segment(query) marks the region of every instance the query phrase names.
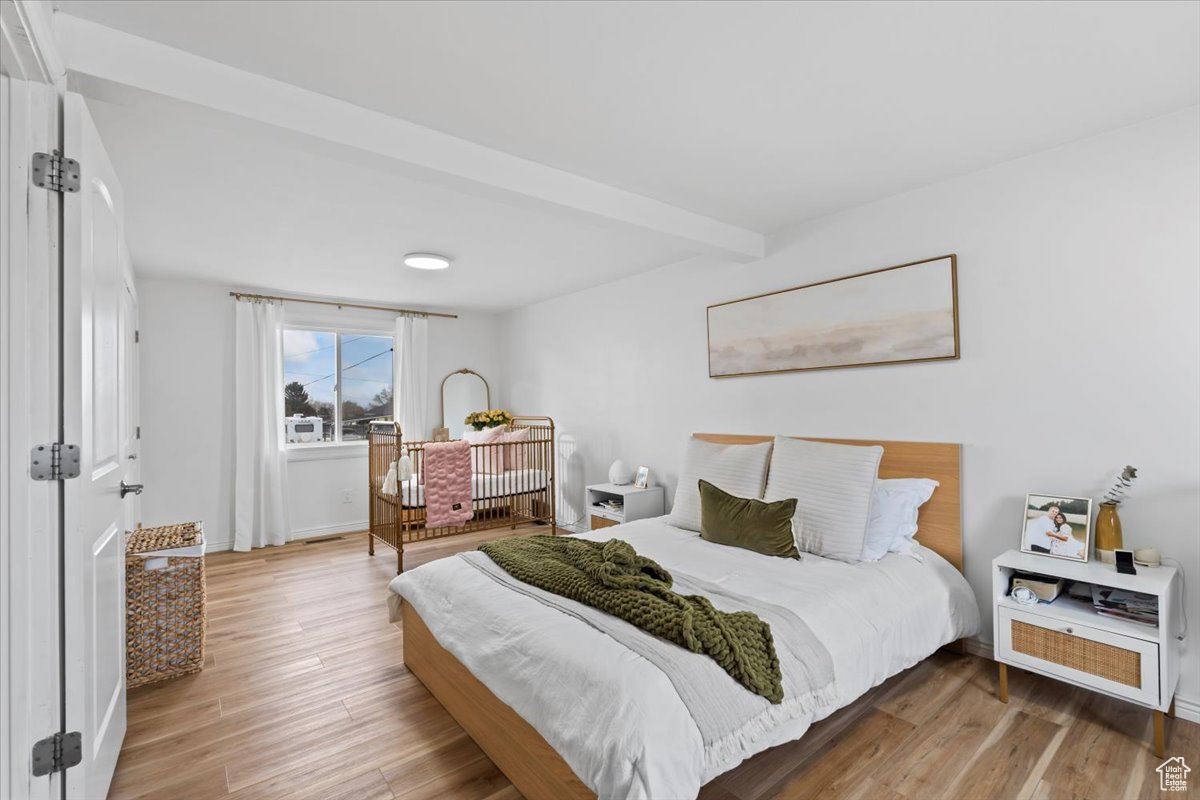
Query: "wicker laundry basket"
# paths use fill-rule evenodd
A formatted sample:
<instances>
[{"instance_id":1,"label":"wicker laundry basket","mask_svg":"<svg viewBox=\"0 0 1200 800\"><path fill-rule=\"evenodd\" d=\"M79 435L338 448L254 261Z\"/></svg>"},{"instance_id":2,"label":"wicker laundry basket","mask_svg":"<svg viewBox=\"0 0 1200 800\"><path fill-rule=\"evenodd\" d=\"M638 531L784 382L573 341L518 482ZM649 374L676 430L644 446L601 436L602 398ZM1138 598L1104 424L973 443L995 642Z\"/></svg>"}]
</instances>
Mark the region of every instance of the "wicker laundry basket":
<instances>
[{"instance_id":1,"label":"wicker laundry basket","mask_svg":"<svg viewBox=\"0 0 1200 800\"><path fill-rule=\"evenodd\" d=\"M204 549L203 530L200 521L128 532L126 543L126 573L127 607L126 613L127 685L131 688L199 671L203 666L206 623Z\"/></svg>"}]
</instances>

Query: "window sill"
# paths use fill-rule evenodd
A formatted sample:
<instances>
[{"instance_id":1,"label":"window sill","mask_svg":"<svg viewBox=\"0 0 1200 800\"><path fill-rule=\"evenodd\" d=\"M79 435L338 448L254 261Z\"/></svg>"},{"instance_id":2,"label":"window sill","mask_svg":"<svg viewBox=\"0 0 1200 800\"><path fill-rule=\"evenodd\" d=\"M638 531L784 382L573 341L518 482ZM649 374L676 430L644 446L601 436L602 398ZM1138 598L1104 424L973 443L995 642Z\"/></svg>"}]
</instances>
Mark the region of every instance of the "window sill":
<instances>
[{"instance_id":1,"label":"window sill","mask_svg":"<svg viewBox=\"0 0 1200 800\"><path fill-rule=\"evenodd\" d=\"M287 459L289 463L320 460L366 458L368 450L366 441L349 443L292 445L287 448Z\"/></svg>"}]
</instances>

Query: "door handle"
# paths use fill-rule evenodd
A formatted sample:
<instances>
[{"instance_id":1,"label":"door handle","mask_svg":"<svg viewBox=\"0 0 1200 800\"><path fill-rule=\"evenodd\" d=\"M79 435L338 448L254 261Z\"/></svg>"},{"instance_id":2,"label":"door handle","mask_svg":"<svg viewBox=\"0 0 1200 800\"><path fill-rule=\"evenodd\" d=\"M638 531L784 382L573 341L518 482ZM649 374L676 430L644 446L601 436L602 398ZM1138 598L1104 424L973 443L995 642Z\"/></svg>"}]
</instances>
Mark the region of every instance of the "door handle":
<instances>
[{"instance_id":1,"label":"door handle","mask_svg":"<svg viewBox=\"0 0 1200 800\"><path fill-rule=\"evenodd\" d=\"M126 457L130 460L137 460L138 456L136 453L131 453Z\"/></svg>"},{"instance_id":2,"label":"door handle","mask_svg":"<svg viewBox=\"0 0 1200 800\"><path fill-rule=\"evenodd\" d=\"M120 484L120 495L122 499L128 494L133 493L131 494L139 495L143 492L144 486L143 484L127 484L123 479Z\"/></svg>"}]
</instances>

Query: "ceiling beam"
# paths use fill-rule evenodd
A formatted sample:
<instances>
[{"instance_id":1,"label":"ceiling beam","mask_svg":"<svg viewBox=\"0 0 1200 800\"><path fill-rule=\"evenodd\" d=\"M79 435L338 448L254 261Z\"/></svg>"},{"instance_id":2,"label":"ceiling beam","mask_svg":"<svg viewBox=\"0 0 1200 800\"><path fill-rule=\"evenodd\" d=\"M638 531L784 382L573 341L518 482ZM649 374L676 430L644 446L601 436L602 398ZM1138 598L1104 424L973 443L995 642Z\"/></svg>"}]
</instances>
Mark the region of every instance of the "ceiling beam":
<instances>
[{"instance_id":1,"label":"ceiling beam","mask_svg":"<svg viewBox=\"0 0 1200 800\"><path fill-rule=\"evenodd\" d=\"M49 2L42 0L0 0L0 46L3 50L3 72L11 77L58 86L64 85L66 75L62 60L59 55L51 21L52 10Z\"/></svg>"},{"instance_id":2,"label":"ceiling beam","mask_svg":"<svg viewBox=\"0 0 1200 800\"><path fill-rule=\"evenodd\" d=\"M488 196L557 208L599 220L628 225L670 237L696 252L717 253L743 262L764 257L767 242L764 235L570 173L512 155L321 94L210 60L163 44L60 13L55 16L56 32L68 72L88 86L120 85L139 90L139 96L159 96L231 115L414 168L426 180Z\"/></svg>"}]
</instances>

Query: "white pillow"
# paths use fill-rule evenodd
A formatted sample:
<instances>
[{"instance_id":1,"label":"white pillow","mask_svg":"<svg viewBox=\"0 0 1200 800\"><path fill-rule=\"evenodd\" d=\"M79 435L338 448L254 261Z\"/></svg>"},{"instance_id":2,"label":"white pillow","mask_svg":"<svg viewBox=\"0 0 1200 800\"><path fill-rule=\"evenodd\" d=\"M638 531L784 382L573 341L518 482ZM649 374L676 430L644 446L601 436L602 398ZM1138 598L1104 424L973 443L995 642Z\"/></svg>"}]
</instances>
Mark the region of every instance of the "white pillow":
<instances>
[{"instance_id":1,"label":"white pillow","mask_svg":"<svg viewBox=\"0 0 1200 800\"><path fill-rule=\"evenodd\" d=\"M929 500L938 482L930 479L915 478L911 479L881 479L877 481L872 496L871 509L861 561L877 561L889 552L910 553L913 548L913 538L917 531L917 518L920 506Z\"/></svg>"},{"instance_id":2,"label":"white pillow","mask_svg":"<svg viewBox=\"0 0 1200 800\"><path fill-rule=\"evenodd\" d=\"M772 443L726 445L708 442L693 437L688 440L669 522L673 526L694 531L700 531L701 514L698 481L702 479L733 495L761 499L772 447Z\"/></svg>"},{"instance_id":3,"label":"white pillow","mask_svg":"<svg viewBox=\"0 0 1200 800\"><path fill-rule=\"evenodd\" d=\"M918 529L918 516L920 507L929 500L939 483L931 479L917 478L883 480L878 482L886 496L884 507L880 509L878 517L873 506L869 530L876 525L876 518L881 535L886 530L890 535L887 551L914 555L917 545L915 539Z\"/></svg>"},{"instance_id":4,"label":"white pillow","mask_svg":"<svg viewBox=\"0 0 1200 800\"><path fill-rule=\"evenodd\" d=\"M764 498L768 502L795 497L798 501L794 528L798 533L798 547L802 551L853 563L861 560L872 498L883 448L879 446L855 446L807 441L776 436Z\"/></svg>"}]
</instances>

